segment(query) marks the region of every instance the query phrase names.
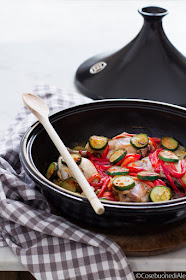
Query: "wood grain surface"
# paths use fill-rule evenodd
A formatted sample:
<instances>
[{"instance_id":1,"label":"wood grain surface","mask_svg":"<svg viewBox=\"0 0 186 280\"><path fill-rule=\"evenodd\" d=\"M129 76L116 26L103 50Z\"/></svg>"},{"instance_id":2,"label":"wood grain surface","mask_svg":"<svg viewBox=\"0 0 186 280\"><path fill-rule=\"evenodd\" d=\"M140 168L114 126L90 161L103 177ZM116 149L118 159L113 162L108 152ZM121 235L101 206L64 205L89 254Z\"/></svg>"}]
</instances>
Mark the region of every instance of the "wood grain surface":
<instances>
[{"instance_id":1,"label":"wood grain surface","mask_svg":"<svg viewBox=\"0 0 186 280\"><path fill-rule=\"evenodd\" d=\"M76 224L81 227L92 231L98 233L105 235L116 242L122 249L127 256L148 256L166 253L182 248L186 246L186 219L183 219L177 222L154 228L150 228L148 227L143 229L133 228L128 228L126 225L126 230L122 230L122 235L120 229L109 229L109 230L97 228L98 229L88 227L84 225L77 223ZM53 213L57 215L62 215L54 206L50 204ZM75 221L69 220L73 223Z\"/></svg>"}]
</instances>

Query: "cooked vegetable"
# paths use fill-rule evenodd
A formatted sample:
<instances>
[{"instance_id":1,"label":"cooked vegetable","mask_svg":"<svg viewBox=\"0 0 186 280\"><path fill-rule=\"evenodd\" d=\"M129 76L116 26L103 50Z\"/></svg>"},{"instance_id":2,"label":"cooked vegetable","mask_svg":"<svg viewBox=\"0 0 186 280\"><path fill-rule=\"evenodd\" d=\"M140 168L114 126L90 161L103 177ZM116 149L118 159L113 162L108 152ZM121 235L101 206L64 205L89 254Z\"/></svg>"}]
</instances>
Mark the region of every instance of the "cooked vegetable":
<instances>
[{"instance_id":1,"label":"cooked vegetable","mask_svg":"<svg viewBox=\"0 0 186 280\"><path fill-rule=\"evenodd\" d=\"M179 144L178 148L173 152L178 156L179 159L186 159L186 148L182 146Z\"/></svg>"},{"instance_id":2,"label":"cooked vegetable","mask_svg":"<svg viewBox=\"0 0 186 280\"><path fill-rule=\"evenodd\" d=\"M52 162L49 166L46 173L46 177L47 179L51 179L57 175L58 167L57 163L56 162Z\"/></svg>"},{"instance_id":3,"label":"cooked vegetable","mask_svg":"<svg viewBox=\"0 0 186 280\"><path fill-rule=\"evenodd\" d=\"M138 134L132 137L130 143L131 141L131 143L134 147L139 149L142 148L146 147L148 145L149 141L149 139L147 135L142 133L140 134Z\"/></svg>"},{"instance_id":4,"label":"cooked vegetable","mask_svg":"<svg viewBox=\"0 0 186 280\"><path fill-rule=\"evenodd\" d=\"M113 185L116 190L123 191L128 190L134 187L135 183L135 182L132 177L128 176L120 176L116 177L113 181Z\"/></svg>"},{"instance_id":5,"label":"cooked vegetable","mask_svg":"<svg viewBox=\"0 0 186 280\"><path fill-rule=\"evenodd\" d=\"M85 147L81 146L75 146L73 149L73 150L78 151L82 150L80 151L86 151Z\"/></svg>"},{"instance_id":6,"label":"cooked vegetable","mask_svg":"<svg viewBox=\"0 0 186 280\"><path fill-rule=\"evenodd\" d=\"M80 154L71 154L72 157L78 166L81 162L82 158ZM62 164L67 165L65 161L63 159L61 160Z\"/></svg>"},{"instance_id":7,"label":"cooked vegetable","mask_svg":"<svg viewBox=\"0 0 186 280\"><path fill-rule=\"evenodd\" d=\"M127 151L123 149L119 149L117 150L111 155L109 159L111 164L115 165L116 164L118 163L126 156L127 152Z\"/></svg>"},{"instance_id":8,"label":"cooked vegetable","mask_svg":"<svg viewBox=\"0 0 186 280\"><path fill-rule=\"evenodd\" d=\"M150 193L150 197L151 201L156 202L167 201L171 199L171 190L167 187L160 185L161 186L156 186L152 189Z\"/></svg>"},{"instance_id":9,"label":"cooked vegetable","mask_svg":"<svg viewBox=\"0 0 186 280\"><path fill-rule=\"evenodd\" d=\"M178 147L179 144L178 141L171 137L163 137L161 141L161 146L165 149L167 149L171 151L175 151Z\"/></svg>"},{"instance_id":10,"label":"cooked vegetable","mask_svg":"<svg viewBox=\"0 0 186 280\"><path fill-rule=\"evenodd\" d=\"M129 163L137 161L141 158L141 155L139 154L134 154L130 155L132 154L127 154L125 157L125 158L122 163L121 166L123 167L128 165Z\"/></svg>"},{"instance_id":11,"label":"cooked vegetable","mask_svg":"<svg viewBox=\"0 0 186 280\"><path fill-rule=\"evenodd\" d=\"M97 196L98 196L98 198L102 197L106 190L110 181L110 178L108 177L106 177L100 190L100 191Z\"/></svg>"},{"instance_id":12,"label":"cooked vegetable","mask_svg":"<svg viewBox=\"0 0 186 280\"><path fill-rule=\"evenodd\" d=\"M124 202L139 202L160 201L164 201L186 196L186 148L182 146L172 137L167 136L162 138L150 137L143 133L137 134L130 134L124 132L110 139L104 136L100 136L94 135L89 138L85 147L81 146L76 146L73 151L70 147L68 150L72 157L79 166L85 177L99 199ZM85 196L77 182L73 177L72 173L65 161L60 155L57 161L50 164L46 173L46 178L63 188L70 191L80 193Z\"/></svg>"},{"instance_id":13,"label":"cooked vegetable","mask_svg":"<svg viewBox=\"0 0 186 280\"><path fill-rule=\"evenodd\" d=\"M113 166L111 167L107 170L107 174L111 176L122 175L128 175L129 171L130 170L124 167L117 166Z\"/></svg>"},{"instance_id":14,"label":"cooked vegetable","mask_svg":"<svg viewBox=\"0 0 186 280\"><path fill-rule=\"evenodd\" d=\"M181 178L185 175L186 171L186 163L184 159L183 158L180 162L181 168L181 172L178 172L176 168L174 163L172 163L172 162L167 165L166 164L166 168L170 174L171 175L176 178Z\"/></svg>"},{"instance_id":15,"label":"cooked vegetable","mask_svg":"<svg viewBox=\"0 0 186 280\"><path fill-rule=\"evenodd\" d=\"M159 174L158 174L154 172L142 171L138 173L137 174L138 179L148 181L153 181L159 178Z\"/></svg>"},{"instance_id":16,"label":"cooked vegetable","mask_svg":"<svg viewBox=\"0 0 186 280\"><path fill-rule=\"evenodd\" d=\"M89 139L89 143L90 147L94 150L101 150L105 149L108 143L108 138L103 136L99 136L93 135L95 136L91 136Z\"/></svg>"},{"instance_id":17,"label":"cooked vegetable","mask_svg":"<svg viewBox=\"0 0 186 280\"><path fill-rule=\"evenodd\" d=\"M179 160L179 158L171 151L167 150L164 150L160 151L158 156L162 161L171 162L178 162Z\"/></svg>"},{"instance_id":18,"label":"cooked vegetable","mask_svg":"<svg viewBox=\"0 0 186 280\"><path fill-rule=\"evenodd\" d=\"M60 181L57 183L59 186L72 192L76 192L80 193L81 191L80 187L76 180L72 177L70 177L64 180L65 181Z\"/></svg>"}]
</instances>

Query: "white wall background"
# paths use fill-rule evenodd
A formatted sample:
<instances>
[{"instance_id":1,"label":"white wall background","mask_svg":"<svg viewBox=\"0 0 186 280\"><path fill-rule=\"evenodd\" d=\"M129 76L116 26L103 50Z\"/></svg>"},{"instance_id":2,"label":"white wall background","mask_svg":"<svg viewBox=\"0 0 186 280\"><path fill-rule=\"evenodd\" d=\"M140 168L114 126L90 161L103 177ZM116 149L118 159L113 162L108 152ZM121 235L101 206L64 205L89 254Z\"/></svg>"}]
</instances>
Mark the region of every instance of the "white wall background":
<instances>
[{"instance_id":1,"label":"white wall background","mask_svg":"<svg viewBox=\"0 0 186 280\"><path fill-rule=\"evenodd\" d=\"M14 117L19 107L22 103L21 96L22 92L31 92L37 83L46 83L69 89L74 89L73 81L75 72L77 68L83 61L92 56L99 53L110 50L119 49L135 37L139 31L143 23L142 17L138 14L137 9L142 6L155 5L169 9L169 14L163 20L164 29L171 42L177 47L179 51L186 55L186 0L145 1L127 0L73 0L10 0L4 1L0 0L0 94L1 98L0 107L0 116L1 120L0 131L1 136L6 128Z\"/></svg>"}]
</instances>

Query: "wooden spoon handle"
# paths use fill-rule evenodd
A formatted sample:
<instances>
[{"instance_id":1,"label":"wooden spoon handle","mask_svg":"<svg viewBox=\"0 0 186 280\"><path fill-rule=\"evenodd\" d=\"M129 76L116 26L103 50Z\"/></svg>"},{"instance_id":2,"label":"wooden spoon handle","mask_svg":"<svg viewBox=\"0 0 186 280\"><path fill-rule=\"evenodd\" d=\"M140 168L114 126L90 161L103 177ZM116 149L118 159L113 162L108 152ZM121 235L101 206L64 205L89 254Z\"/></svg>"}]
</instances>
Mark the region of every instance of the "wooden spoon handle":
<instances>
[{"instance_id":1,"label":"wooden spoon handle","mask_svg":"<svg viewBox=\"0 0 186 280\"><path fill-rule=\"evenodd\" d=\"M89 201L96 213L100 215L104 213L104 206L103 206L91 187L79 168L73 159L62 141L47 118L41 118L40 121L55 145L57 149L62 156L66 162L72 173L74 177L77 181L81 187L86 197Z\"/></svg>"}]
</instances>

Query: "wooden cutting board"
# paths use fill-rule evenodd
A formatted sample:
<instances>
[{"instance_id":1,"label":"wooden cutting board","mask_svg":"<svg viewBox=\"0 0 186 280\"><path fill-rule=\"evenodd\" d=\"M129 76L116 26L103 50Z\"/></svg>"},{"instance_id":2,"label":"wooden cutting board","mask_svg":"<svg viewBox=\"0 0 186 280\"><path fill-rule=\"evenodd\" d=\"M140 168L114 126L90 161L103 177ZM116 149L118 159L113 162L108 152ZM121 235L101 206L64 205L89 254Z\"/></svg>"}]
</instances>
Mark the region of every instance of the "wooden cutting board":
<instances>
[{"instance_id":1,"label":"wooden cutting board","mask_svg":"<svg viewBox=\"0 0 186 280\"><path fill-rule=\"evenodd\" d=\"M100 233L105 235L116 242L122 249L127 256L149 256L154 255L171 252L172 251L177 250L186 246L186 219L163 227L152 229L148 229L148 231L144 232L141 231L137 232L137 229L130 229L126 227L126 232L122 231L122 235L119 230L114 232L107 232L106 230L98 229L86 228L98 233Z\"/></svg>"},{"instance_id":2,"label":"wooden cutting board","mask_svg":"<svg viewBox=\"0 0 186 280\"><path fill-rule=\"evenodd\" d=\"M150 229L143 231L137 231L137 229L126 228L125 233L122 229L122 235L119 229L113 232L106 230L102 229L98 229L87 227L81 224L75 223L79 226L97 233L103 234L116 242L120 246L127 256L147 256L165 253L176 250L182 248L186 246L186 219L181 220L181 221L169 224L165 226L154 229ZM60 213L51 205L52 211L55 214L60 215Z\"/></svg>"},{"instance_id":3,"label":"wooden cutting board","mask_svg":"<svg viewBox=\"0 0 186 280\"><path fill-rule=\"evenodd\" d=\"M127 256L147 256L170 252L184 247L186 246L186 219L181 221L165 227L158 230L152 230L146 233L140 233L136 234L136 233L132 234L132 232L121 235L117 234L104 234L115 241L123 250Z\"/></svg>"}]
</instances>

